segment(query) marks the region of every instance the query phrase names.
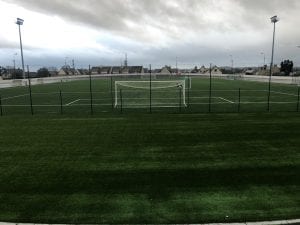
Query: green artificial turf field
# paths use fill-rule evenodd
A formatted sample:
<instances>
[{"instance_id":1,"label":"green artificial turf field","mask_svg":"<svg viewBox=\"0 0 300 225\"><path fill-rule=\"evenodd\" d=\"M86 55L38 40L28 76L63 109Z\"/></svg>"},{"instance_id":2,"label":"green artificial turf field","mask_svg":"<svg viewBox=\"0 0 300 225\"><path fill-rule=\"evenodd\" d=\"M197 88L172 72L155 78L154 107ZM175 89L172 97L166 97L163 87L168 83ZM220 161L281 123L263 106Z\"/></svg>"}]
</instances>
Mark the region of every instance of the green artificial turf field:
<instances>
[{"instance_id":1,"label":"green artificial turf field","mask_svg":"<svg viewBox=\"0 0 300 225\"><path fill-rule=\"evenodd\" d=\"M298 113L226 114L157 114L102 115L101 117L45 115L27 116L7 116L0 118L0 221L47 223L153 223L199 223L208 222L251 221L298 218L300 214L300 118Z\"/></svg>"},{"instance_id":2,"label":"green artificial turf field","mask_svg":"<svg viewBox=\"0 0 300 225\"><path fill-rule=\"evenodd\" d=\"M115 90L115 81L142 81L147 82L148 77L141 78L137 77L130 78L126 77L100 78L92 78L91 87L88 77L84 80L72 81L51 84L35 85L32 86L32 101L34 114L60 114L61 112L68 115L75 114L90 114L92 105L92 109L95 114L118 112L150 112L150 98L153 112L164 112L168 113L173 112L199 113L216 112L220 113L231 112L266 112L268 108L268 83L253 82L249 81L212 78L211 95L210 92L210 83L208 78L192 77L191 89L187 78L186 80L185 91L178 87L174 86L169 88L155 89L155 82L163 80L173 82L176 80L182 80L186 77L178 77L153 79L151 95L149 89L133 87L121 87ZM22 115L31 113L29 87L15 87L13 88L4 88L0 89L2 109L4 115ZM299 111L299 89L297 85L276 84L272 84L270 100L270 111L275 112L292 112ZM118 102L115 101L115 96L118 96ZM118 103L115 109L115 103Z\"/></svg>"}]
</instances>

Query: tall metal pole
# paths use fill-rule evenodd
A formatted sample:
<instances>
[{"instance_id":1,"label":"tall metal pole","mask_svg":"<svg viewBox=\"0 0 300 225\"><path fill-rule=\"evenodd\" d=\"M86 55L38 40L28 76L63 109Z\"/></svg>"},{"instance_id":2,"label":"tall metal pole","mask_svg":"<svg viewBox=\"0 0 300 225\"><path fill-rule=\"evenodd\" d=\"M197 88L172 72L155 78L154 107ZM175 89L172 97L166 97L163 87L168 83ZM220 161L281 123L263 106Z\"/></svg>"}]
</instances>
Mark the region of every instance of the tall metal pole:
<instances>
[{"instance_id":1,"label":"tall metal pole","mask_svg":"<svg viewBox=\"0 0 300 225\"><path fill-rule=\"evenodd\" d=\"M269 74L269 78L268 93L268 105L267 109L269 113L270 111L270 105L271 89L272 72L273 65L274 51L275 34L276 26L276 22L277 22L280 20L276 17L278 16L275 16L271 18L271 22L274 24L273 31L273 35L272 50L271 61Z\"/></svg>"},{"instance_id":2,"label":"tall metal pole","mask_svg":"<svg viewBox=\"0 0 300 225\"><path fill-rule=\"evenodd\" d=\"M297 112L299 112L299 111L300 107L299 109L300 103L300 89L298 86L298 91L297 104Z\"/></svg>"},{"instance_id":3,"label":"tall metal pole","mask_svg":"<svg viewBox=\"0 0 300 225\"><path fill-rule=\"evenodd\" d=\"M63 105L62 92L63 91L59 90L60 104L60 113L63 114Z\"/></svg>"},{"instance_id":4,"label":"tall metal pole","mask_svg":"<svg viewBox=\"0 0 300 225\"><path fill-rule=\"evenodd\" d=\"M241 101L241 88L239 88L238 93L238 113L240 113Z\"/></svg>"},{"instance_id":5,"label":"tall metal pole","mask_svg":"<svg viewBox=\"0 0 300 225\"><path fill-rule=\"evenodd\" d=\"M33 108L32 95L31 82L30 77L29 66L27 65L28 82L29 88L30 100L31 114L32 116L34 113Z\"/></svg>"},{"instance_id":6,"label":"tall metal pole","mask_svg":"<svg viewBox=\"0 0 300 225\"><path fill-rule=\"evenodd\" d=\"M234 72L234 68L233 70L234 64L233 56L231 55L230 54L231 60L231 65L232 75Z\"/></svg>"},{"instance_id":7,"label":"tall metal pole","mask_svg":"<svg viewBox=\"0 0 300 225\"><path fill-rule=\"evenodd\" d=\"M178 75L178 57L176 55L176 75Z\"/></svg>"},{"instance_id":8,"label":"tall metal pole","mask_svg":"<svg viewBox=\"0 0 300 225\"><path fill-rule=\"evenodd\" d=\"M90 83L89 81L90 85L90 110L92 116L93 114L93 100L92 85L92 81L91 72L91 68L89 64L89 79Z\"/></svg>"},{"instance_id":9,"label":"tall metal pole","mask_svg":"<svg viewBox=\"0 0 300 225\"><path fill-rule=\"evenodd\" d=\"M3 112L2 103L2 96L0 94L0 106L1 116L3 116Z\"/></svg>"},{"instance_id":10,"label":"tall metal pole","mask_svg":"<svg viewBox=\"0 0 300 225\"><path fill-rule=\"evenodd\" d=\"M150 76L149 74L150 78L149 76L150 82L149 86L150 90L150 94L149 92L150 95L149 100L150 113L152 113L152 67L150 63Z\"/></svg>"},{"instance_id":11,"label":"tall metal pole","mask_svg":"<svg viewBox=\"0 0 300 225\"><path fill-rule=\"evenodd\" d=\"M21 52L22 67L23 71L23 79L25 79L26 78L25 73L24 59L23 54L22 38L21 34L21 30L20 26L23 25L24 20L23 20L19 18L17 18L17 20L16 24L18 25L19 31L20 46Z\"/></svg>"},{"instance_id":12,"label":"tall metal pole","mask_svg":"<svg viewBox=\"0 0 300 225\"><path fill-rule=\"evenodd\" d=\"M111 96L111 108L113 111L114 107L114 103L113 88L113 78L111 73L110 75L110 90L111 94L110 92ZM116 95L115 97L117 97Z\"/></svg>"},{"instance_id":13,"label":"tall metal pole","mask_svg":"<svg viewBox=\"0 0 300 225\"><path fill-rule=\"evenodd\" d=\"M209 69L210 75L210 81L209 84L210 82L209 89L209 114L211 111L211 106L212 92L212 66L210 63L210 71Z\"/></svg>"}]
</instances>

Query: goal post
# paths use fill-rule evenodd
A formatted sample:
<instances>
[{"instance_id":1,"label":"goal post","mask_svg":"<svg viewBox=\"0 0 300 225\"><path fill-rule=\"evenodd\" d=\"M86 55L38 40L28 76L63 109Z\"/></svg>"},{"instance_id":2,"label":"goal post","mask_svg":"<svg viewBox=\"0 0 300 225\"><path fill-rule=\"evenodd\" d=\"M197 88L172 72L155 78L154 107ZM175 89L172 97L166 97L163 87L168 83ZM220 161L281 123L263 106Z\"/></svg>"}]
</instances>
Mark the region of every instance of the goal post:
<instances>
[{"instance_id":1,"label":"goal post","mask_svg":"<svg viewBox=\"0 0 300 225\"><path fill-rule=\"evenodd\" d=\"M151 107L178 107L180 101L180 105L186 106L186 80L180 80L142 81L131 81L127 80L125 81L115 81L115 101L114 105L116 109L121 104L121 100L119 94L120 90L122 90L123 104L125 107L134 108L143 108L148 107L151 100ZM178 94L180 91L180 97Z\"/></svg>"}]
</instances>

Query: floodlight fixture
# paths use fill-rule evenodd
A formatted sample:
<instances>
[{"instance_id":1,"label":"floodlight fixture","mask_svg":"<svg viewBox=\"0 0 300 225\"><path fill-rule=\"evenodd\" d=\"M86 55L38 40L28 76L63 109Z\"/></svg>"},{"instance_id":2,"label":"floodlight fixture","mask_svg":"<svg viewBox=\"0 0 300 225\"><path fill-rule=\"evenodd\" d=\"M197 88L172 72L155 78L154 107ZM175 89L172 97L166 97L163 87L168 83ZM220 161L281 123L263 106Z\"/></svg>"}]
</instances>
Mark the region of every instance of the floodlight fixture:
<instances>
[{"instance_id":1,"label":"floodlight fixture","mask_svg":"<svg viewBox=\"0 0 300 225\"><path fill-rule=\"evenodd\" d=\"M276 14L275 16L271 17L271 22L274 23L278 22L279 20L279 19Z\"/></svg>"},{"instance_id":2,"label":"floodlight fixture","mask_svg":"<svg viewBox=\"0 0 300 225\"><path fill-rule=\"evenodd\" d=\"M23 19L17 18L16 24L19 25L23 25L24 21Z\"/></svg>"}]
</instances>

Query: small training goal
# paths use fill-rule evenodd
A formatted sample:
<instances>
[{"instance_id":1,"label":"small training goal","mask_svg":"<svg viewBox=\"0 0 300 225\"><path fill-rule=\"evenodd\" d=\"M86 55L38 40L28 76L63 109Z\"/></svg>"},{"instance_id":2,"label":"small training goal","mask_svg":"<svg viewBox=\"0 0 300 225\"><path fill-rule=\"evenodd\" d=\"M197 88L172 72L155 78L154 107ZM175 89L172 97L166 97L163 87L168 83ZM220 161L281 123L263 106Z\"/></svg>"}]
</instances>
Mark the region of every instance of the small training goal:
<instances>
[{"instance_id":1,"label":"small training goal","mask_svg":"<svg viewBox=\"0 0 300 225\"><path fill-rule=\"evenodd\" d=\"M165 80L157 81L159 80L151 81L127 81L115 81L115 107L134 108L145 108L150 106L153 107L186 107L186 80Z\"/></svg>"}]
</instances>

